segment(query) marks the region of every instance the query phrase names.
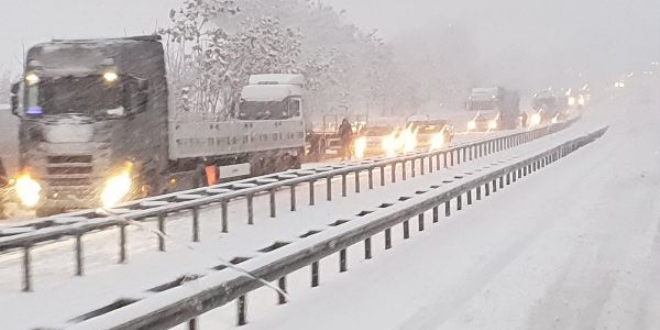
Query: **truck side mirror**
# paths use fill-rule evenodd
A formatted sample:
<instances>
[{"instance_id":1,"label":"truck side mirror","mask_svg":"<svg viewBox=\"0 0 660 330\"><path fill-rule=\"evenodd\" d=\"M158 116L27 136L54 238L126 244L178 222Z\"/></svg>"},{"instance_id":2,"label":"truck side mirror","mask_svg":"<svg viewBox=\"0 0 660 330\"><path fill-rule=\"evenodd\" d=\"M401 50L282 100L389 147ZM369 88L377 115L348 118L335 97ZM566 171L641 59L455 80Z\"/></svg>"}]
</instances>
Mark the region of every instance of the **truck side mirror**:
<instances>
[{"instance_id":1,"label":"truck side mirror","mask_svg":"<svg viewBox=\"0 0 660 330\"><path fill-rule=\"evenodd\" d=\"M126 112L130 115L134 115L142 113L147 110L148 98L148 90L149 88L147 80L133 77L128 77L126 81L125 80L124 90L127 96Z\"/></svg>"},{"instance_id":2,"label":"truck side mirror","mask_svg":"<svg viewBox=\"0 0 660 330\"><path fill-rule=\"evenodd\" d=\"M19 114L20 102L19 95L21 84L22 83L18 82L11 85L11 108L12 114L18 116Z\"/></svg>"}]
</instances>

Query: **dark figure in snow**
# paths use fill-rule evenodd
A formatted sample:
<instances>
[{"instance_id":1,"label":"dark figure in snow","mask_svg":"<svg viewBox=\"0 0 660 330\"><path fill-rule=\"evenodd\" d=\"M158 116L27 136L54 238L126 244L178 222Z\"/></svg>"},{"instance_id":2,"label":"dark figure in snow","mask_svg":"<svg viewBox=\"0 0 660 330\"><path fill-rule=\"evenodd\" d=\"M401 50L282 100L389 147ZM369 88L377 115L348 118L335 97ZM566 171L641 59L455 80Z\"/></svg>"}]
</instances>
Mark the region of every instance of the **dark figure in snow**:
<instances>
[{"instance_id":1,"label":"dark figure in snow","mask_svg":"<svg viewBox=\"0 0 660 330\"><path fill-rule=\"evenodd\" d=\"M521 117L521 122L522 128L526 128L527 126L528 117L526 112L523 111Z\"/></svg>"},{"instance_id":2,"label":"dark figure in snow","mask_svg":"<svg viewBox=\"0 0 660 330\"><path fill-rule=\"evenodd\" d=\"M3 165L2 160L0 157L0 219L4 219L4 211L5 195L5 190L9 184L9 179L7 175L7 173Z\"/></svg>"},{"instance_id":3,"label":"dark figure in snow","mask_svg":"<svg viewBox=\"0 0 660 330\"><path fill-rule=\"evenodd\" d=\"M340 137L342 146L342 161L346 159L350 160L352 157L352 148L351 148L353 136L353 130L350 124L346 118L344 118L339 128L338 133Z\"/></svg>"}]
</instances>

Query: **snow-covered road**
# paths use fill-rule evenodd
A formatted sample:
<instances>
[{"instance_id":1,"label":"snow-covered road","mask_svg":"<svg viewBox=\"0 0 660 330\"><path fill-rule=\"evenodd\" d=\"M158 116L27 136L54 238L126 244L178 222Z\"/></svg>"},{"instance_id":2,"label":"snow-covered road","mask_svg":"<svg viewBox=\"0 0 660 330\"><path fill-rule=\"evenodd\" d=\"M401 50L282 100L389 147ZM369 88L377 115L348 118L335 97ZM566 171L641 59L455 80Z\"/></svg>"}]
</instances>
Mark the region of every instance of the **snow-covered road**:
<instances>
[{"instance_id":1,"label":"snow-covered road","mask_svg":"<svg viewBox=\"0 0 660 330\"><path fill-rule=\"evenodd\" d=\"M406 243L367 262L354 260L348 273L331 276L318 289L297 291L291 303L268 312L259 312L244 329L381 329L412 330L467 329L660 329L660 160L660 119L657 99L655 103L621 102L588 115L609 122L612 128L604 138L498 194L444 221ZM218 326L210 319L204 326ZM263 298L258 294L250 297L252 301Z\"/></svg>"}]
</instances>

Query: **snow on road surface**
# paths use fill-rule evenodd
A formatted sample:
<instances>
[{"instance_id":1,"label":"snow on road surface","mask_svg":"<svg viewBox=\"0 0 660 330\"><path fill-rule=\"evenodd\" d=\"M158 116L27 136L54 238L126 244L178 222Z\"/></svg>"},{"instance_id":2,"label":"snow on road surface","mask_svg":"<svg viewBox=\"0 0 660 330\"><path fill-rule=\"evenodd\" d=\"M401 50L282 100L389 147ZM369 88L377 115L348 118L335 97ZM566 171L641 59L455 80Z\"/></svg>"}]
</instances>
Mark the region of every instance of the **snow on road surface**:
<instances>
[{"instance_id":1,"label":"snow on road surface","mask_svg":"<svg viewBox=\"0 0 660 330\"><path fill-rule=\"evenodd\" d=\"M418 330L465 329L660 329L660 174L660 117L657 102L649 106L624 102L588 115L609 121L612 127L605 137L497 194L442 222L432 230L419 234L410 241L369 261L352 262L349 273L334 276L315 289L298 292L290 304L252 319L246 330L275 329L375 329ZM212 320L203 326L218 326Z\"/></svg>"}]
</instances>

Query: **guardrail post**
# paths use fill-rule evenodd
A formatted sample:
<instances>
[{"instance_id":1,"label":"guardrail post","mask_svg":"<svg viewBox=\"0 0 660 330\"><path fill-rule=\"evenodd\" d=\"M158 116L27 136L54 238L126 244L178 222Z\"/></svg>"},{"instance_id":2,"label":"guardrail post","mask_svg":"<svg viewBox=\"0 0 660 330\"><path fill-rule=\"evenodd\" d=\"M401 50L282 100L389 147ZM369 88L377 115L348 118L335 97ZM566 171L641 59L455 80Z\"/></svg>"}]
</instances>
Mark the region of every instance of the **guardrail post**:
<instances>
[{"instance_id":1,"label":"guardrail post","mask_svg":"<svg viewBox=\"0 0 660 330\"><path fill-rule=\"evenodd\" d=\"M200 240L199 216L199 207L196 206L192 208L192 228L192 241L195 242L199 242Z\"/></svg>"},{"instance_id":2,"label":"guardrail post","mask_svg":"<svg viewBox=\"0 0 660 330\"><path fill-rule=\"evenodd\" d=\"M479 143L477 146L478 157L480 158L483 157L484 145L484 143Z\"/></svg>"},{"instance_id":3,"label":"guardrail post","mask_svg":"<svg viewBox=\"0 0 660 330\"><path fill-rule=\"evenodd\" d=\"M425 230L425 217L424 213L420 213L418 216L418 229L420 232Z\"/></svg>"},{"instance_id":4,"label":"guardrail post","mask_svg":"<svg viewBox=\"0 0 660 330\"><path fill-rule=\"evenodd\" d=\"M414 178L416 177L416 171L417 159L415 158L414 157L411 161L411 177Z\"/></svg>"},{"instance_id":5,"label":"guardrail post","mask_svg":"<svg viewBox=\"0 0 660 330\"><path fill-rule=\"evenodd\" d=\"M297 210L297 205L296 190L296 186L295 184L290 186L290 201L291 211L293 212Z\"/></svg>"},{"instance_id":6,"label":"guardrail post","mask_svg":"<svg viewBox=\"0 0 660 330\"><path fill-rule=\"evenodd\" d=\"M403 238L405 239L409 239L410 235L409 230L409 220L405 220L403 223Z\"/></svg>"},{"instance_id":7,"label":"guardrail post","mask_svg":"<svg viewBox=\"0 0 660 330\"><path fill-rule=\"evenodd\" d=\"M30 250L32 246L27 245L23 247L23 291L28 292L32 291L32 287L31 266L31 257Z\"/></svg>"},{"instance_id":8,"label":"guardrail post","mask_svg":"<svg viewBox=\"0 0 660 330\"><path fill-rule=\"evenodd\" d=\"M433 168L433 156L431 155L429 155L428 162L428 171L429 173L433 173L434 169Z\"/></svg>"},{"instance_id":9,"label":"guardrail post","mask_svg":"<svg viewBox=\"0 0 660 330\"><path fill-rule=\"evenodd\" d=\"M391 228L387 228L385 231L384 235L385 237L385 249L391 249L392 245L391 232Z\"/></svg>"},{"instance_id":10,"label":"guardrail post","mask_svg":"<svg viewBox=\"0 0 660 330\"><path fill-rule=\"evenodd\" d=\"M509 174L511 174L513 183L517 182L517 170L514 170L514 171Z\"/></svg>"},{"instance_id":11,"label":"guardrail post","mask_svg":"<svg viewBox=\"0 0 660 330\"><path fill-rule=\"evenodd\" d=\"M495 178L492 182L492 192L495 193L497 192L497 181Z\"/></svg>"},{"instance_id":12,"label":"guardrail post","mask_svg":"<svg viewBox=\"0 0 660 330\"><path fill-rule=\"evenodd\" d=\"M391 179L392 183L395 183L396 181L396 164L395 162L391 164Z\"/></svg>"},{"instance_id":13,"label":"guardrail post","mask_svg":"<svg viewBox=\"0 0 660 330\"><path fill-rule=\"evenodd\" d=\"M355 191L356 193L360 193L361 188L360 181L360 173L361 172L358 171L354 172L355 182Z\"/></svg>"},{"instance_id":14,"label":"guardrail post","mask_svg":"<svg viewBox=\"0 0 660 330\"><path fill-rule=\"evenodd\" d=\"M278 286L281 291L283 292L287 292L286 283L286 277L284 276L278 279ZM286 302L286 298L282 293L278 293L278 304L281 305L285 304L287 301Z\"/></svg>"},{"instance_id":15,"label":"guardrail post","mask_svg":"<svg viewBox=\"0 0 660 330\"><path fill-rule=\"evenodd\" d=\"M309 204L310 206L314 206L315 204L315 180L311 180L313 181L309 181Z\"/></svg>"},{"instance_id":16,"label":"guardrail post","mask_svg":"<svg viewBox=\"0 0 660 330\"><path fill-rule=\"evenodd\" d=\"M485 191L485 195L487 198L490 194L490 184L489 182L484 184Z\"/></svg>"},{"instance_id":17,"label":"guardrail post","mask_svg":"<svg viewBox=\"0 0 660 330\"><path fill-rule=\"evenodd\" d=\"M247 200L248 225L253 225L254 223L254 212L253 201L254 195L250 194L246 196Z\"/></svg>"},{"instance_id":18,"label":"guardrail post","mask_svg":"<svg viewBox=\"0 0 660 330\"><path fill-rule=\"evenodd\" d=\"M342 174L342 197L347 197L347 174Z\"/></svg>"},{"instance_id":19,"label":"guardrail post","mask_svg":"<svg viewBox=\"0 0 660 330\"><path fill-rule=\"evenodd\" d=\"M447 152L444 152L443 155L443 166L444 168L448 168L447 163L448 161Z\"/></svg>"},{"instance_id":20,"label":"guardrail post","mask_svg":"<svg viewBox=\"0 0 660 330\"><path fill-rule=\"evenodd\" d=\"M446 201L445 204L445 215L446 217L450 217L451 215L451 209L450 205L451 207L450 201Z\"/></svg>"},{"instance_id":21,"label":"guardrail post","mask_svg":"<svg viewBox=\"0 0 660 330\"><path fill-rule=\"evenodd\" d=\"M127 224L123 222L119 224L120 244L119 258L118 262L121 263L125 263L127 259L127 234L126 232Z\"/></svg>"},{"instance_id":22,"label":"guardrail post","mask_svg":"<svg viewBox=\"0 0 660 330\"><path fill-rule=\"evenodd\" d=\"M319 269L319 263L320 262L316 261L311 264L311 287L318 287L319 285L319 276L320 278Z\"/></svg>"},{"instance_id":23,"label":"guardrail post","mask_svg":"<svg viewBox=\"0 0 660 330\"><path fill-rule=\"evenodd\" d=\"M380 184L381 186L385 186L385 166L381 166L380 169Z\"/></svg>"},{"instance_id":24,"label":"guardrail post","mask_svg":"<svg viewBox=\"0 0 660 330\"><path fill-rule=\"evenodd\" d=\"M461 164L461 152L462 150L464 155L464 148L460 148L455 152L457 152L456 159L456 164L459 165Z\"/></svg>"},{"instance_id":25,"label":"guardrail post","mask_svg":"<svg viewBox=\"0 0 660 330\"><path fill-rule=\"evenodd\" d=\"M222 201L221 204L221 223L222 233L228 233L228 202L226 201Z\"/></svg>"},{"instance_id":26,"label":"guardrail post","mask_svg":"<svg viewBox=\"0 0 660 330\"><path fill-rule=\"evenodd\" d=\"M503 189L505 185L504 184L504 176L500 176L499 179L499 185L501 189Z\"/></svg>"},{"instance_id":27,"label":"guardrail post","mask_svg":"<svg viewBox=\"0 0 660 330\"><path fill-rule=\"evenodd\" d=\"M340 263L340 273L346 272L347 270L347 251L346 249L342 249L341 251L340 249L340 257L339 255Z\"/></svg>"},{"instance_id":28,"label":"guardrail post","mask_svg":"<svg viewBox=\"0 0 660 330\"><path fill-rule=\"evenodd\" d=\"M440 153L438 153L435 155L436 161L436 170L438 170L438 172L441 168L440 157Z\"/></svg>"},{"instance_id":29,"label":"guardrail post","mask_svg":"<svg viewBox=\"0 0 660 330\"><path fill-rule=\"evenodd\" d=\"M404 160L402 163L402 179L403 181L407 180L407 162Z\"/></svg>"},{"instance_id":30,"label":"guardrail post","mask_svg":"<svg viewBox=\"0 0 660 330\"><path fill-rule=\"evenodd\" d=\"M420 160L420 175L425 175L425 157L421 157Z\"/></svg>"},{"instance_id":31,"label":"guardrail post","mask_svg":"<svg viewBox=\"0 0 660 330\"><path fill-rule=\"evenodd\" d=\"M481 186L477 186L479 187L476 187L476 200L481 200L482 198L482 190Z\"/></svg>"},{"instance_id":32,"label":"guardrail post","mask_svg":"<svg viewBox=\"0 0 660 330\"><path fill-rule=\"evenodd\" d=\"M462 194L456 197L457 205L457 210L460 211L462 210Z\"/></svg>"},{"instance_id":33,"label":"guardrail post","mask_svg":"<svg viewBox=\"0 0 660 330\"><path fill-rule=\"evenodd\" d=\"M239 326L242 326L247 324L247 303L246 296L242 296L237 299L238 316L238 320L237 322Z\"/></svg>"},{"instance_id":34,"label":"guardrail post","mask_svg":"<svg viewBox=\"0 0 660 330\"><path fill-rule=\"evenodd\" d=\"M468 205L472 205L473 204L472 195L472 189L469 189L467 192L467 203Z\"/></svg>"},{"instance_id":35,"label":"guardrail post","mask_svg":"<svg viewBox=\"0 0 660 330\"><path fill-rule=\"evenodd\" d=\"M370 260L368 259L372 259L372 251L371 246L372 242L370 237L366 239L365 239L364 243L365 253L365 259Z\"/></svg>"},{"instance_id":36,"label":"guardrail post","mask_svg":"<svg viewBox=\"0 0 660 330\"><path fill-rule=\"evenodd\" d=\"M83 253L82 236L79 232L76 236L76 268L76 276L83 276Z\"/></svg>"},{"instance_id":37,"label":"guardrail post","mask_svg":"<svg viewBox=\"0 0 660 330\"><path fill-rule=\"evenodd\" d=\"M435 207L434 207L432 212L433 214L433 223L438 223L439 221L439 207L437 206Z\"/></svg>"},{"instance_id":38,"label":"guardrail post","mask_svg":"<svg viewBox=\"0 0 660 330\"><path fill-rule=\"evenodd\" d=\"M197 330L198 328L198 322L196 318L194 318L188 321L188 330Z\"/></svg>"},{"instance_id":39,"label":"guardrail post","mask_svg":"<svg viewBox=\"0 0 660 330\"><path fill-rule=\"evenodd\" d=\"M368 171L368 186L370 190L373 190L374 188L373 168L369 168Z\"/></svg>"},{"instance_id":40,"label":"guardrail post","mask_svg":"<svg viewBox=\"0 0 660 330\"><path fill-rule=\"evenodd\" d=\"M276 216L276 189L270 189L269 192L269 202L270 216L271 218L275 218Z\"/></svg>"},{"instance_id":41,"label":"guardrail post","mask_svg":"<svg viewBox=\"0 0 660 330\"><path fill-rule=\"evenodd\" d=\"M158 215L158 231L159 229L158 241L159 251L163 252L167 250L166 249L165 239L164 235L166 235L165 220L165 214L162 213Z\"/></svg>"},{"instance_id":42,"label":"guardrail post","mask_svg":"<svg viewBox=\"0 0 660 330\"><path fill-rule=\"evenodd\" d=\"M506 185L510 185L511 183L511 172L507 172L506 175Z\"/></svg>"},{"instance_id":43,"label":"guardrail post","mask_svg":"<svg viewBox=\"0 0 660 330\"><path fill-rule=\"evenodd\" d=\"M326 195L327 201L331 201L332 199L332 177L327 177L326 180Z\"/></svg>"}]
</instances>

